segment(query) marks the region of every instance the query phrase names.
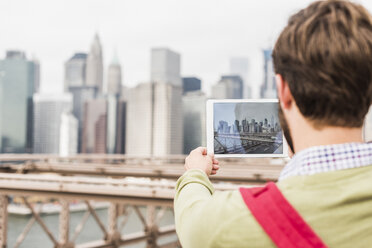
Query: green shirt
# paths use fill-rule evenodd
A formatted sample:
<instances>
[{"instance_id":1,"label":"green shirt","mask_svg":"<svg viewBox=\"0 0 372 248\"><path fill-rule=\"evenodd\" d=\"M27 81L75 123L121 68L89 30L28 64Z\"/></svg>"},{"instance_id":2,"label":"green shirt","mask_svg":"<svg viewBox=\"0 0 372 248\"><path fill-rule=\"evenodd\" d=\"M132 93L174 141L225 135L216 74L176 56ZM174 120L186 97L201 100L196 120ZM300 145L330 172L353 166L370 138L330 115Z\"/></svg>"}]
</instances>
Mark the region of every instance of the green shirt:
<instances>
[{"instance_id":1,"label":"green shirt","mask_svg":"<svg viewBox=\"0 0 372 248\"><path fill-rule=\"evenodd\" d=\"M372 247L372 166L321 173L309 176L294 176L286 179L277 184L284 196L312 228L329 247L345 248L356 247ZM222 247L226 248L253 247L276 247L252 215L246 206L238 190L232 191L215 191L206 174L200 170L193 169L184 173L177 183L174 204L176 231L183 248L215 248Z\"/></svg>"}]
</instances>

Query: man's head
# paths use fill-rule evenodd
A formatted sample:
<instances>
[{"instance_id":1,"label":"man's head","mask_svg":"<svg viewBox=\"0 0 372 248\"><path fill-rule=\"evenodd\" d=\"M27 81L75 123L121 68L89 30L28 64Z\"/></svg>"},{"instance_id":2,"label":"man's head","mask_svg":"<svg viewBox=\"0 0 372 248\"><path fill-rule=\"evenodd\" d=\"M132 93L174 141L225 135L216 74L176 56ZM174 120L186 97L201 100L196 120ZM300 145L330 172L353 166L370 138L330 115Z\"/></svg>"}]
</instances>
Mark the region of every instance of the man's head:
<instances>
[{"instance_id":1,"label":"man's head","mask_svg":"<svg viewBox=\"0 0 372 248\"><path fill-rule=\"evenodd\" d=\"M352 128L360 128L363 124L363 120L372 102L372 17L364 7L347 1L320 1L314 3L292 16L276 42L273 52L274 67L277 77L278 92L285 120L295 110L317 129L329 126ZM286 123L282 121L282 126L285 131ZM288 129L287 134L291 129L291 122ZM286 137L290 143L290 138Z\"/></svg>"}]
</instances>

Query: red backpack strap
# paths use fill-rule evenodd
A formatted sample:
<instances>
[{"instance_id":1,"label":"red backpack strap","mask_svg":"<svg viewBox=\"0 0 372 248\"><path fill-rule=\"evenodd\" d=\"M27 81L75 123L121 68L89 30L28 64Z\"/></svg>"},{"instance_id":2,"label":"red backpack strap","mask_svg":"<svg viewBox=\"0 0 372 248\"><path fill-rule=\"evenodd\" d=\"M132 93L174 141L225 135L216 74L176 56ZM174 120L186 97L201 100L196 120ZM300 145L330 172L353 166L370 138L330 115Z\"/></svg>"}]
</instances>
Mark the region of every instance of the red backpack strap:
<instances>
[{"instance_id":1,"label":"red backpack strap","mask_svg":"<svg viewBox=\"0 0 372 248\"><path fill-rule=\"evenodd\" d=\"M241 188L239 189L244 201L252 214L268 235L276 245L278 248L295 248L299 247L304 248L325 248L327 247L319 237L285 198L277 187L275 183L270 182L265 187L253 188Z\"/></svg>"}]
</instances>

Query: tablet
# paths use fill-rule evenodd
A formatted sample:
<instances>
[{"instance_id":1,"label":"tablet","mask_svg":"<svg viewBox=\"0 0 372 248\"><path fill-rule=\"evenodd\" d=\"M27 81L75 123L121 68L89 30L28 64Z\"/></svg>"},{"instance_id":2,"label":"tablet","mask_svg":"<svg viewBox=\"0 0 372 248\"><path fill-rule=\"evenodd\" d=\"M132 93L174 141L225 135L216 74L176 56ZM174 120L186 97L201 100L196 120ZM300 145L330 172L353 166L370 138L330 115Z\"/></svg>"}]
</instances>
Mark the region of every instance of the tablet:
<instances>
[{"instance_id":1,"label":"tablet","mask_svg":"<svg viewBox=\"0 0 372 248\"><path fill-rule=\"evenodd\" d=\"M207 100L207 149L209 154L215 154L215 157L287 157L287 145L285 141L284 136L279 123L278 111L279 103L277 99L260 99L254 100L232 99L224 100Z\"/></svg>"}]
</instances>

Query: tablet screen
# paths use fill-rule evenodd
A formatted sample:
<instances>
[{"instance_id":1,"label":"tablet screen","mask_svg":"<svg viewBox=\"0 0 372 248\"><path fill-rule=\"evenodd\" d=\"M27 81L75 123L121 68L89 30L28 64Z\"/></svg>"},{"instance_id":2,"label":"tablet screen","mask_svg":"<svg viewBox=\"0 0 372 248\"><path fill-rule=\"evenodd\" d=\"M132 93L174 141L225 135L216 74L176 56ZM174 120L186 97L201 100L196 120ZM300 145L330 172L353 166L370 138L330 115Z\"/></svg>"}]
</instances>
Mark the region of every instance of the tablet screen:
<instances>
[{"instance_id":1,"label":"tablet screen","mask_svg":"<svg viewBox=\"0 0 372 248\"><path fill-rule=\"evenodd\" d=\"M279 122L278 113L278 102L213 102L213 114L214 154L283 154L283 136Z\"/></svg>"}]
</instances>

